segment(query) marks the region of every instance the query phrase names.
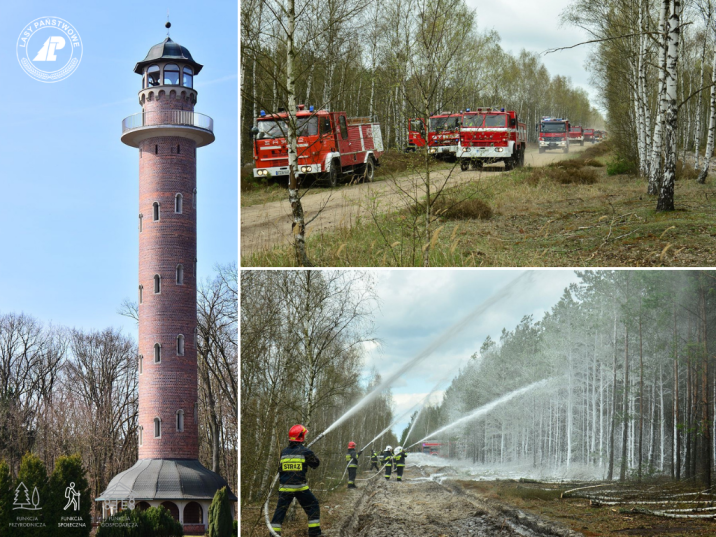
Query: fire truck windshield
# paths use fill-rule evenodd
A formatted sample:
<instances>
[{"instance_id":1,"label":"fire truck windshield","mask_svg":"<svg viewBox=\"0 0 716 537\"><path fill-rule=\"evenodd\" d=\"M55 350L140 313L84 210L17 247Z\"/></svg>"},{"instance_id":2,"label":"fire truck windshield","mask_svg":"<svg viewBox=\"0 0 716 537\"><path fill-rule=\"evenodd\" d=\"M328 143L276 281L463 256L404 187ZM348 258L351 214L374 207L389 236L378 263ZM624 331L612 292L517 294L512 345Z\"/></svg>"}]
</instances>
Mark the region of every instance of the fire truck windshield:
<instances>
[{"instance_id":1,"label":"fire truck windshield","mask_svg":"<svg viewBox=\"0 0 716 537\"><path fill-rule=\"evenodd\" d=\"M431 132L437 132L445 130L450 130L456 128L458 125L458 117L439 117L437 118L430 118L430 128Z\"/></svg>"},{"instance_id":2,"label":"fire truck windshield","mask_svg":"<svg viewBox=\"0 0 716 537\"><path fill-rule=\"evenodd\" d=\"M580 128L578 127L574 127L569 130L572 132L580 132Z\"/></svg>"},{"instance_id":3,"label":"fire truck windshield","mask_svg":"<svg viewBox=\"0 0 716 537\"><path fill-rule=\"evenodd\" d=\"M482 127L483 122L484 118L484 114L470 114L464 116L463 121L463 127Z\"/></svg>"},{"instance_id":4,"label":"fire truck windshield","mask_svg":"<svg viewBox=\"0 0 716 537\"><path fill-rule=\"evenodd\" d=\"M488 114L485 119L485 127L506 127L506 122L507 114Z\"/></svg>"},{"instance_id":5,"label":"fire truck windshield","mask_svg":"<svg viewBox=\"0 0 716 537\"><path fill-rule=\"evenodd\" d=\"M288 129L287 124L285 120L260 120L258 124L259 133L257 137L260 139L281 138L286 137ZM314 136L318 134L318 121L316 117L297 118L297 137L308 136Z\"/></svg>"},{"instance_id":6,"label":"fire truck windshield","mask_svg":"<svg viewBox=\"0 0 716 537\"><path fill-rule=\"evenodd\" d=\"M566 127L564 123L541 123L541 132L550 133L562 133L566 132Z\"/></svg>"},{"instance_id":7,"label":"fire truck windshield","mask_svg":"<svg viewBox=\"0 0 716 537\"><path fill-rule=\"evenodd\" d=\"M424 132L424 125L422 121L423 120L414 119L410 121L410 130L414 132Z\"/></svg>"}]
</instances>

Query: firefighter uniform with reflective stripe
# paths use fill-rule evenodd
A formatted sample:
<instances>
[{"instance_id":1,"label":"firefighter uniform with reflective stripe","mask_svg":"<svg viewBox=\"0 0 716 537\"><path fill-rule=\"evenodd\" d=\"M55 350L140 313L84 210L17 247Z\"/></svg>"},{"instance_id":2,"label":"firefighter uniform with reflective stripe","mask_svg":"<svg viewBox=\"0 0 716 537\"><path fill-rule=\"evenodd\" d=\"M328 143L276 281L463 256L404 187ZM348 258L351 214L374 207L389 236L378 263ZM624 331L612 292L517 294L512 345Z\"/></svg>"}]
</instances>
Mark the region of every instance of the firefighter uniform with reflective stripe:
<instances>
[{"instance_id":1,"label":"firefighter uniform with reflective stripe","mask_svg":"<svg viewBox=\"0 0 716 537\"><path fill-rule=\"evenodd\" d=\"M378 454L377 454L374 449L371 453L371 455L370 459L371 465L370 470L379 470L378 462L379 462L378 458Z\"/></svg>"},{"instance_id":2,"label":"firefighter uniform with reflective stripe","mask_svg":"<svg viewBox=\"0 0 716 537\"><path fill-rule=\"evenodd\" d=\"M349 448L346 457L346 461L348 464L348 488L356 488L355 484L356 472L357 474L358 461L356 452L355 448Z\"/></svg>"},{"instance_id":3,"label":"firefighter uniform with reflective stripe","mask_svg":"<svg viewBox=\"0 0 716 537\"><path fill-rule=\"evenodd\" d=\"M397 481L402 481L402 477L405 465L405 462L407 455L403 450L398 454L394 455L393 459L395 464L397 476Z\"/></svg>"},{"instance_id":4,"label":"firefighter uniform with reflective stripe","mask_svg":"<svg viewBox=\"0 0 716 537\"><path fill-rule=\"evenodd\" d=\"M295 497L308 516L308 533L309 537L321 536L320 521L320 509L318 501L307 485L306 474L308 467L316 469L320 463L316 455L309 449L305 447L299 442L290 442L288 447L281 452L281 459L279 463L279 494L278 503L271 522L272 529L280 535L282 522L292 501Z\"/></svg>"},{"instance_id":5,"label":"firefighter uniform with reflective stripe","mask_svg":"<svg viewBox=\"0 0 716 537\"><path fill-rule=\"evenodd\" d=\"M385 450L382 455L383 459L383 463L385 464L385 479L390 480L391 473L392 471L392 467L393 455L391 451Z\"/></svg>"}]
</instances>

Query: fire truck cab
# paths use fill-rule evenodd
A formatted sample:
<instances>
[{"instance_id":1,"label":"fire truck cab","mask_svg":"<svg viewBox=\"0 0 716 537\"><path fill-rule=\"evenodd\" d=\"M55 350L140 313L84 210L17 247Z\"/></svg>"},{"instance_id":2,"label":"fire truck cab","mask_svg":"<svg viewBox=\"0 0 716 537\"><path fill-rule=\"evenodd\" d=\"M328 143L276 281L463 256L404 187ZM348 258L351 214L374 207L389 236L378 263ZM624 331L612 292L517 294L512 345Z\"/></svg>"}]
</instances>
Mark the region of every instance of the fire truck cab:
<instances>
[{"instance_id":1,"label":"fire truck cab","mask_svg":"<svg viewBox=\"0 0 716 537\"><path fill-rule=\"evenodd\" d=\"M584 129L584 141L587 142L595 143L595 130L593 129Z\"/></svg>"},{"instance_id":2,"label":"fire truck cab","mask_svg":"<svg viewBox=\"0 0 716 537\"><path fill-rule=\"evenodd\" d=\"M460 122L462 114L454 114L450 112L442 112L442 113L434 115L429 118L428 142L429 153L439 158L455 159L458 150L460 131Z\"/></svg>"},{"instance_id":3,"label":"fire truck cab","mask_svg":"<svg viewBox=\"0 0 716 537\"><path fill-rule=\"evenodd\" d=\"M543 117L539 125L539 153L543 153L547 150L552 149L562 149L564 153L568 153L570 142L569 134L570 126L568 119Z\"/></svg>"},{"instance_id":4,"label":"fire truck cab","mask_svg":"<svg viewBox=\"0 0 716 537\"><path fill-rule=\"evenodd\" d=\"M383 152L382 136L379 123L368 118L347 118L345 112L314 111L312 105L307 111L304 105L299 105L296 113L297 129L298 176L311 176L327 178L331 186L337 186L343 176L347 174L361 176L364 181L372 181L375 169ZM288 114L284 111L268 115L262 110L256 128L252 130L255 167L253 177L289 177L287 138L288 124Z\"/></svg>"},{"instance_id":5,"label":"fire truck cab","mask_svg":"<svg viewBox=\"0 0 716 537\"><path fill-rule=\"evenodd\" d=\"M426 146L426 135L425 122L423 118L413 118L409 120L408 131L408 144L406 148L406 152L412 151L414 152Z\"/></svg>"},{"instance_id":6,"label":"fire truck cab","mask_svg":"<svg viewBox=\"0 0 716 537\"><path fill-rule=\"evenodd\" d=\"M504 162L506 171L523 165L526 146L526 125L518 122L516 112L495 108L479 108L473 111L469 109L463 114L458 154L461 164L461 170L465 171L471 166L475 168L480 168L485 164Z\"/></svg>"}]
</instances>

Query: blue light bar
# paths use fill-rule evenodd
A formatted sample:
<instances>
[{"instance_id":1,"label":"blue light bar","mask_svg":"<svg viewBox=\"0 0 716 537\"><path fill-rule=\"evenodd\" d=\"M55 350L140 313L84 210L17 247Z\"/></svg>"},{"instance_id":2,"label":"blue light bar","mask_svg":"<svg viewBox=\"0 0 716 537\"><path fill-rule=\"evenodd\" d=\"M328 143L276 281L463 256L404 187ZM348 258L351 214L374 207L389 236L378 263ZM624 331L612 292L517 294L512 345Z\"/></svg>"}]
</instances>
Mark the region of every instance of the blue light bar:
<instances>
[{"instance_id":1,"label":"blue light bar","mask_svg":"<svg viewBox=\"0 0 716 537\"><path fill-rule=\"evenodd\" d=\"M314 112L314 107L312 104L309 108L310 113L311 112Z\"/></svg>"},{"instance_id":2,"label":"blue light bar","mask_svg":"<svg viewBox=\"0 0 716 537\"><path fill-rule=\"evenodd\" d=\"M263 110L260 111L260 116L263 117L267 116L266 115L266 112Z\"/></svg>"}]
</instances>

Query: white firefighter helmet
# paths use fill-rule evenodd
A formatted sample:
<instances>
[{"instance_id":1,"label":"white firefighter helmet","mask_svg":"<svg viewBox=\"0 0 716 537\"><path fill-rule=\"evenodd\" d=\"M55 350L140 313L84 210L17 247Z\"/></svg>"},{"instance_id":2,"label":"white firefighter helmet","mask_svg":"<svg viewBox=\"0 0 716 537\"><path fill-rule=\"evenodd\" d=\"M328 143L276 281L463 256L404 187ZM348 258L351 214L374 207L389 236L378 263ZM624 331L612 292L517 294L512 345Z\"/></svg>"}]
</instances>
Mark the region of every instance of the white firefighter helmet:
<instances>
[{"instance_id":1,"label":"white firefighter helmet","mask_svg":"<svg viewBox=\"0 0 716 537\"><path fill-rule=\"evenodd\" d=\"M395 454L400 454L403 450L404 449L400 446L397 446L395 449Z\"/></svg>"},{"instance_id":2,"label":"white firefighter helmet","mask_svg":"<svg viewBox=\"0 0 716 537\"><path fill-rule=\"evenodd\" d=\"M389 445L387 446L386 447L386 451L392 451L392 447Z\"/></svg>"}]
</instances>

